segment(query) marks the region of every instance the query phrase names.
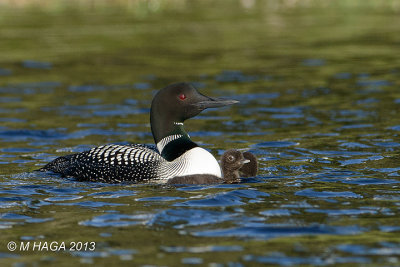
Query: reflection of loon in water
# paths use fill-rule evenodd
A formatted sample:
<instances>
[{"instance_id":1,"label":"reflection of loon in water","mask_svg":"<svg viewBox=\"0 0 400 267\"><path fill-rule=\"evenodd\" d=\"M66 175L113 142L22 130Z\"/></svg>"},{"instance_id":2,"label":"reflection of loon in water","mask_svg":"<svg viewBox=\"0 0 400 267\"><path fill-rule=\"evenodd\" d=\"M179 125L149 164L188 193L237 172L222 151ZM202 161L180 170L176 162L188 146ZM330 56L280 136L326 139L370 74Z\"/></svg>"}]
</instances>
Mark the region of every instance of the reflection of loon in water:
<instances>
[{"instance_id":1,"label":"reflection of loon in water","mask_svg":"<svg viewBox=\"0 0 400 267\"><path fill-rule=\"evenodd\" d=\"M168 180L166 184L212 184L225 182L226 183L234 183L240 181L240 176L247 177L255 176L257 172L257 160L255 156L250 152L246 152L242 153L238 150L231 149L225 152L221 157L221 165L223 176L223 178L218 177L213 175L203 174L199 174L175 177Z\"/></svg>"},{"instance_id":2,"label":"reflection of loon in water","mask_svg":"<svg viewBox=\"0 0 400 267\"><path fill-rule=\"evenodd\" d=\"M203 174L221 177L221 170L217 161L211 153L194 143L184 129L183 125L184 121L197 115L205 109L230 105L239 101L207 97L198 92L194 87L186 83L176 83L168 86L160 90L153 99L151 106L150 119L152 134L158 150L149 146L141 145L108 145L97 147L85 152L64 156L57 158L39 170L44 171L52 171L67 176L71 176L83 181L112 182L154 180L164 181L175 176L183 176L197 174Z\"/></svg>"}]
</instances>

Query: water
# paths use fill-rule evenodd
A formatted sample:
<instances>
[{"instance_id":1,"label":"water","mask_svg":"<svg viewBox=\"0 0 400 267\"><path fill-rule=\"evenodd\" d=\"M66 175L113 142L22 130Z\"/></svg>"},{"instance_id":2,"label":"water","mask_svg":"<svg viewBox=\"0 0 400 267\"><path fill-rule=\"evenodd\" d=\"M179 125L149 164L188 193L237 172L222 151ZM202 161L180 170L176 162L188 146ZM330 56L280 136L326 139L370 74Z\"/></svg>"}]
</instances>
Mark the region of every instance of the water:
<instances>
[{"instance_id":1,"label":"water","mask_svg":"<svg viewBox=\"0 0 400 267\"><path fill-rule=\"evenodd\" d=\"M395 2L377 6L370 2L354 5L345 0L329 6L257 2L252 6L252 1L232 2L228 6L194 1L183 1L172 5L129 10L95 8L88 14L85 5L81 9L44 10L25 8L0 11L0 49L8 52L0 54L0 265L79 263L154 265L252 266L265 264L285 266L300 265L374 265L397 266L400 260L399 119L399 29L400 17ZM148 184L120 184L84 183L46 173L32 172L57 156L83 151L95 146L111 143L152 143L148 113L152 97L157 90L175 81L190 81L205 94L235 98L240 104L217 110L209 110L184 125L195 141L218 157L228 148L247 148L258 157L260 170L257 177L244 179L241 184L179 187ZM11 251L6 247L9 241L41 244L41 250ZM75 241L75 251L70 251Z\"/></svg>"}]
</instances>

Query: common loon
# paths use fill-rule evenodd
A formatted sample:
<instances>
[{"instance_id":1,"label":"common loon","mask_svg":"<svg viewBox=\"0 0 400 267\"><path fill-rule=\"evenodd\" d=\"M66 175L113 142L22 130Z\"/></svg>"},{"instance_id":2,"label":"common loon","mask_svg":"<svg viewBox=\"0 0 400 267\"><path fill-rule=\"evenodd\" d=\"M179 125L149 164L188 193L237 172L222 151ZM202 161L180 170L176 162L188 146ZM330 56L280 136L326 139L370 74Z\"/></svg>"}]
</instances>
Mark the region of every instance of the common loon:
<instances>
[{"instance_id":1,"label":"common loon","mask_svg":"<svg viewBox=\"0 0 400 267\"><path fill-rule=\"evenodd\" d=\"M197 115L205 109L226 106L240 102L228 99L212 98L201 94L191 85L187 83L177 83L168 86L158 91L151 103L150 118L151 130L157 149L146 145L135 144L131 145L106 145L94 148L90 150L57 158L43 167L39 171L50 171L75 178L81 181L93 181L115 183L126 181L139 182L145 180L151 180L163 182L172 177L199 174L207 174L221 177L221 170L217 161L211 153L194 143L184 129L184 121Z\"/></svg>"},{"instance_id":2,"label":"common loon","mask_svg":"<svg viewBox=\"0 0 400 267\"><path fill-rule=\"evenodd\" d=\"M253 154L249 152L245 152L249 158L245 158L244 153L238 150L230 149L225 152L221 157L221 165L223 176L222 178L213 175L205 174L197 174L184 176L180 176L174 177L168 180L166 184L205 184L228 183L235 183L240 181L240 174L244 175L247 177L256 175L257 169L257 159ZM246 166L245 171L247 173L243 173L242 170ZM245 165L251 164L249 167Z\"/></svg>"}]
</instances>

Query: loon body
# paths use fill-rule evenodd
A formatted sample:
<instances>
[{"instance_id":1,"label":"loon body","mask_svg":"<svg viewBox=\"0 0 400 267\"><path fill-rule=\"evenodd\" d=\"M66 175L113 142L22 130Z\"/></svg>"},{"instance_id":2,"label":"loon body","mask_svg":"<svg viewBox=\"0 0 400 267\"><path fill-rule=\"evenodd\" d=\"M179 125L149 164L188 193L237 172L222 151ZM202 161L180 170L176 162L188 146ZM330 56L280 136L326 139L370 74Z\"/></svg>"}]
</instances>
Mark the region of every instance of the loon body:
<instances>
[{"instance_id":1,"label":"loon body","mask_svg":"<svg viewBox=\"0 0 400 267\"><path fill-rule=\"evenodd\" d=\"M57 158L43 167L39 171L51 171L83 181L115 182L130 181L137 182L145 180L157 180L165 181L173 177L200 174L210 175L218 177L222 176L220 167L213 155L193 142L184 129L184 121L197 115L205 109L230 105L239 101L207 97L198 92L194 87L187 83L176 83L168 86L160 90L154 97L151 105L150 120L152 133L157 149L149 146L137 144L131 145L107 145L94 148L90 150Z\"/></svg>"},{"instance_id":2,"label":"loon body","mask_svg":"<svg viewBox=\"0 0 400 267\"><path fill-rule=\"evenodd\" d=\"M197 174L184 176L180 176L174 177L168 180L166 184L205 184L228 183L235 183L240 181L240 176L241 174L247 177L251 175L253 176L256 175L257 169L257 159L252 153L248 152L242 153L239 150L231 149L225 152L221 157L221 165L223 176L222 178L213 175L205 174ZM241 172L244 167L245 173Z\"/></svg>"}]
</instances>

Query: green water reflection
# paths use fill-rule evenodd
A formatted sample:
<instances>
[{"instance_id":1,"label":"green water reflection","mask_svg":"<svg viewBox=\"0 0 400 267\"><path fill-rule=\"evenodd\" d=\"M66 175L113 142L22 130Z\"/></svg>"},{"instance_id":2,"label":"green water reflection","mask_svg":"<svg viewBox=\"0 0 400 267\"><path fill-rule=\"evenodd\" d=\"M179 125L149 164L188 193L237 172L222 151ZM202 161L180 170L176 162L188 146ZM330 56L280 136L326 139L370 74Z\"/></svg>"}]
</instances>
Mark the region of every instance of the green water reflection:
<instances>
[{"instance_id":1,"label":"green water reflection","mask_svg":"<svg viewBox=\"0 0 400 267\"><path fill-rule=\"evenodd\" d=\"M368 265L399 264L398 250L386 255L365 250L354 254L339 245L363 245L375 248L399 247L399 230L381 230L380 226L398 226L399 211L398 178L398 154L400 62L400 8L397 0L378 4L374 1L177 1L123 1L99 5L75 1L75 5L57 1L59 6L43 0L40 6L6 5L0 0L0 45L1 129L12 130L25 129L38 130L36 139L1 138L1 154L8 154L0 168L2 187L0 197L7 197L12 187L21 184L41 186L34 194L34 200L15 200L18 206L2 207L1 214L16 213L50 221L19 224L19 219L8 219L16 224L1 224L0 262L7 265L16 262L68 265L82 263L118 264L123 263L177 266L184 263L262 265L284 263L283 259L292 257L290 264L318 265L312 258L360 257L343 261L343 265L356 263ZM148 122L148 109L154 91L176 81L194 81L206 94L242 97L244 104L221 110L209 111L203 117L188 122L186 126L193 139L217 155L231 147L255 149L260 159L260 181L243 185L270 196L243 200L243 205L207 208L214 212L227 212L257 225L260 214L269 225L283 225L294 222L296 226L323 224L336 227L356 226L353 233L288 236L269 238L226 236L205 237L202 232L214 228L202 225L178 226L181 221L150 224L155 213L178 208L173 204L231 190L227 188L180 190L150 185L106 186L62 181L56 177L25 176L20 174L35 169L49 157L69 153L79 145L92 146L116 142L153 143ZM13 254L5 248L8 241L30 240L95 241L99 255L29 251ZM84 226L98 216L114 213L131 215L128 226L98 227ZM100 200L94 194L127 190L127 196L104 200L119 206L94 207L88 202ZM310 187L317 192L351 192L350 197L308 197ZM63 187L76 189L78 193L68 193L70 200L47 199L62 196L61 192L45 191L59 184ZM366 184L354 179L393 179L393 184ZM218 229L235 228L234 218L216 223ZM54 129L55 141L49 142L39 131ZM289 212L280 210L280 216L267 216L267 208L285 209ZM111 134L92 134L90 124ZM342 177L349 171L349 180L332 181L336 175ZM306 262L296 262L293 257L308 258ZM342 210L345 214L334 214L331 210ZM84 202L81 206L62 204ZM161 197L161 201L149 201L153 197ZM289 206L299 204L299 209Z\"/></svg>"}]
</instances>

